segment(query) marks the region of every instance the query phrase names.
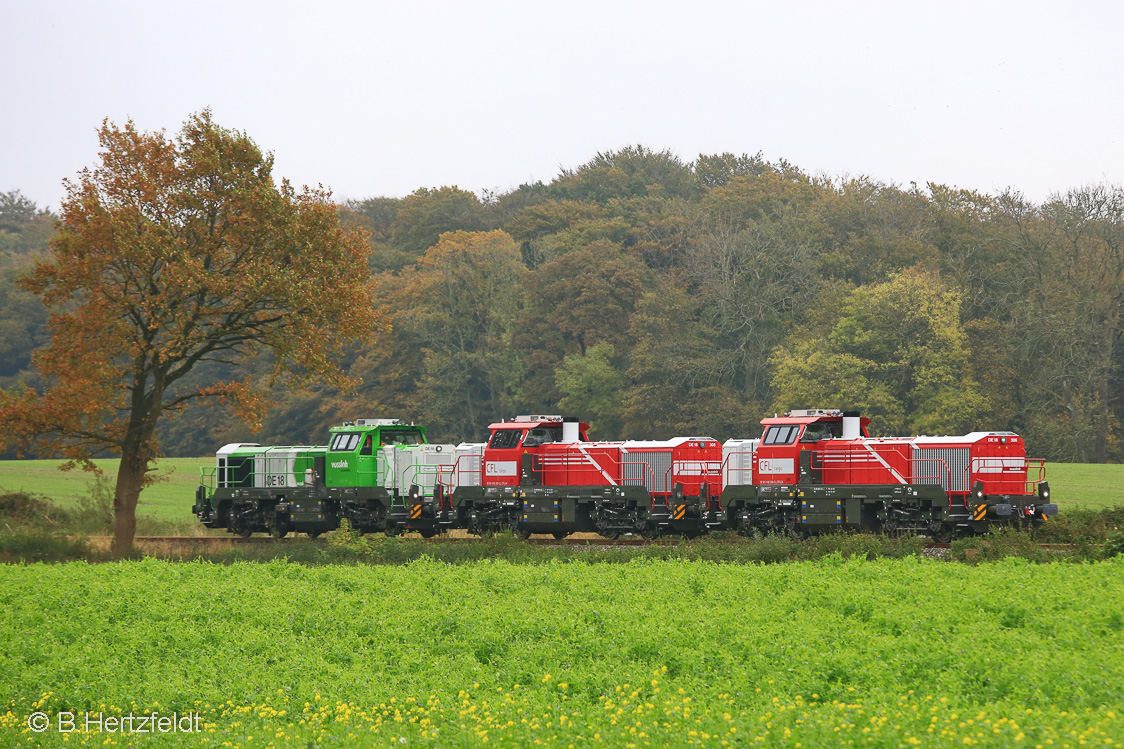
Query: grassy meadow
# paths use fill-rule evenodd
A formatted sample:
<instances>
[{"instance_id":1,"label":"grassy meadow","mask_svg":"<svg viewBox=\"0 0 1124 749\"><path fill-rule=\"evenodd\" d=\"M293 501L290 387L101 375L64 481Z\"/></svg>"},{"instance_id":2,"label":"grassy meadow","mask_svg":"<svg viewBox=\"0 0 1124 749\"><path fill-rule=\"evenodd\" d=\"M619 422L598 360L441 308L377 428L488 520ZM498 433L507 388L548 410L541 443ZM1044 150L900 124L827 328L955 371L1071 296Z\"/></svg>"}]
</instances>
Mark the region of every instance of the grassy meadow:
<instances>
[{"instance_id":1,"label":"grassy meadow","mask_svg":"<svg viewBox=\"0 0 1124 749\"><path fill-rule=\"evenodd\" d=\"M9 460L0 462L0 493L23 492L45 496L55 504L64 508L76 507L82 499L91 496L93 474L81 470L59 471L60 460ZM199 467L215 465L213 456L209 458L164 458L159 461L157 474L161 480L141 492L137 514L164 521L192 521L191 507L194 501L195 488L199 481ZM108 479L115 480L119 459L100 459L94 461Z\"/></svg>"}]
</instances>

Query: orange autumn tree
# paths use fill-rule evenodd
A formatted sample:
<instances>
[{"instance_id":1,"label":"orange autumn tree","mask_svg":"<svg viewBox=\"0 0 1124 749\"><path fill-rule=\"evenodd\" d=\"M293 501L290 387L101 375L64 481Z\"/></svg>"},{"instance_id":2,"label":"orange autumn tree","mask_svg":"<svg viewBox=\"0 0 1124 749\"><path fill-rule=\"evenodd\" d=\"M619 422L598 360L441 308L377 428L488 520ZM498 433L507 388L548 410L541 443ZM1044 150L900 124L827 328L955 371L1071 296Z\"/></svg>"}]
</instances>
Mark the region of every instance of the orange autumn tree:
<instances>
[{"instance_id":1,"label":"orange autumn tree","mask_svg":"<svg viewBox=\"0 0 1124 749\"><path fill-rule=\"evenodd\" d=\"M138 497L159 453L155 432L159 419L202 400L229 402L251 424L258 422L268 402L262 383L255 383L246 364L260 353L272 356L273 374L295 372L294 383L322 379L345 381L334 359L345 342L366 337L380 319L373 309L364 236L341 229L337 209L323 189L296 191L285 181L276 186L271 175L273 161L245 133L220 127L205 110L188 118L176 139L138 131L131 121L122 129L106 121L99 130L100 164L67 181L58 236L51 242L52 258L39 262L21 284L41 297L51 311L52 340L35 354L34 365L50 386L45 391L0 392L0 442L62 455L73 465L92 467L90 456L107 452L121 454L115 493L114 553L123 554L133 547ZM233 375L203 387L184 387L184 376L204 362L222 362Z\"/></svg>"}]
</instances>

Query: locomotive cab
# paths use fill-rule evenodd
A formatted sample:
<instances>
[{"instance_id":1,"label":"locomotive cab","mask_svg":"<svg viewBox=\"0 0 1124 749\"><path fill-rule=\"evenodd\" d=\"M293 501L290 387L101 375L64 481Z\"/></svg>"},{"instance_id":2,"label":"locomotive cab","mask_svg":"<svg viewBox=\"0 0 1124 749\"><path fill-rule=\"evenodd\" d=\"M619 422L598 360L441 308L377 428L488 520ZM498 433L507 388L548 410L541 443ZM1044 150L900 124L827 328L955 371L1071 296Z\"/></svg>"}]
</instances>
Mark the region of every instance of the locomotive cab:
<instances>
[{"instance_id":1,"label":"locomotive cab","mask_svg":"<svg viewBox=\"0 0 1124 749\"><path fill-rule=\"evenodd\" d=\"M427 443L424 427L411 425L396 419L359 419L330 429L331 440L327 450L326 485L330 487L368 487L379 486L388 468L384 448L388 446L422 445Z\"/></svg>"},{"instance_id":2,"label":"locomotive cab","mask_svg":"<svg viewBox=\"0 0 1124 749\"><path fill-rule=\"evenodd\" d=\"M846 412L836 409L806 409L787 412L783 416L763 419L764 432L756 451L754 466L754 483L762 485L792 485L799 482L802 466L806 477L812 469L812 454L822 444L834 440L851 439L867 436L868 418L862 418L855 412Z\"/></svg>"},{"instance_id":3,"label":"locomotive cab","mask_svg":"<svg viewBox=\"0 0 1124 749\"><path fill-rule=\"evenodd\" d=\"M519 415L514 420L494 423L489 426L490 434L484 453L482 485L496 487L538 483L534 480L541 471L541 460L536 460L542 446L564 442L586 442L589 425L571 418L565 419L557 415Z\"/></svg>"}]
</instances>

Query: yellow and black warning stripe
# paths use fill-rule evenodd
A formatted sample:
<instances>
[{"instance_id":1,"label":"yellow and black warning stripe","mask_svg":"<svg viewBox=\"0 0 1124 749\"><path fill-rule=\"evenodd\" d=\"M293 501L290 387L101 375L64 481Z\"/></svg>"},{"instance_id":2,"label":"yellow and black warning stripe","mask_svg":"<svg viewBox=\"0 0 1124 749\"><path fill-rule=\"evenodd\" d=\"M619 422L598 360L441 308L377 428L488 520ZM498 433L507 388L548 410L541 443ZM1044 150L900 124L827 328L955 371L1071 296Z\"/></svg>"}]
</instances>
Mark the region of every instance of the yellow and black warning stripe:
<instances>
[{"instance_id":1,"label":"yellow and black warning stripe","mask_svg":"<svg viewBox=\"0 0 1124 749\"><path fill-rule=\"evenodd\" d=\"M976 521L980 521L985 519L987 514L988 506L987 504L980 504L975 507L973 514L973 519Z\"/></svg>"},{"instance_id":2,"label":"yellow and black warning stripe","mask_svg":"<svg viewBox=\"0 0 1124 749\"><path fill-rule=\"evenodd\" d=\"M673 520L681 520L685 518L687 507L686 505L681 504L675 506L673 512Z\"/></svg>"},{"instance_id":3,"label":"yellow and black warning stripe","mask_svg":"<svg viewBox=\"0 0 1124 749\"><path fill-rule=\"evenodd\" d=\"M417 504L410 507L410 519L417 519L421 517L422 511L423 508L421 504Z\"/></svg>"}]
</instances>

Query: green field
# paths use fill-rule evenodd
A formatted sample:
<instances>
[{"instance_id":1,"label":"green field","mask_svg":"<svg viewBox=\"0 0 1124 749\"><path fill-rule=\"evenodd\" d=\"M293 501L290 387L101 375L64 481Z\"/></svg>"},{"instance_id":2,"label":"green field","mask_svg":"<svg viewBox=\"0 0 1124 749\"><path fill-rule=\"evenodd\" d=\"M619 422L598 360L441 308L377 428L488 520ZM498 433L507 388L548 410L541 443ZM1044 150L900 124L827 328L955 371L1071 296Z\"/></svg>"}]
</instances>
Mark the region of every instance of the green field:
<instances>
[{"instance_id":1,"label":"green field","mask_svg":"<svg viewBox=\"0 0 1124 749\"><path fill-rule=\"evenodd\" d=\"M1068 509L1096 509L1106 507L1124 506L1124 465L1062 464L1048 464L1046 477L1050 482L1053 498L1063 513ZM191 510L200 467L214 465L212 458L166 458L159 462L159 474L168 478L142 491L138 513L166 521L192 520ZM57 471L58 461L0 461L0 492L24 491L44 495L64 507L75 505L80 498L88 495L89 474L79 470L66 472ZM115 476L118 460L109 459L94 461L111 477Z\"/></svg>"},{"instance_id":2,"label":"green field","mask_svg":"<svg viewBox=\"0 0 1124 749\"><path fill-rule=\"evenodd\" d=\"M1108 746L1124 740L1124 559L1091 564L1030 564L1021 559L971 568L918 558L844 561L836 555L814 563L760 566L675 561L616 564L482 562L454 567L424 559L404 566L310 567L289 563L219 565L158 562L0 566L0 701L0 745L14 747L78 745L275 747L498 746L938 746ZM203 735L58 734L59 711L108 715L201 711ZM28 732L27 719L35 710L47 713L53 727L39 735Z\"/></svg>"},{"instance_id":3,"label":"green field","mask_svg":"<svg viewBox=\"0 0 1124 749\"><path fill-rule=\"evenodd\" d=\"M81 470L59 471L59 460L0 460L0 492L26 492L43 495L62 507L74 507L84 497L89 496L92 474ZM159 461L157 475L165 479L141 491L137 514L151 516L159 520L184 521L194 519L191 512L195 488L199 481L199 467L214 465L214 458L166 458ZM94 461L107 477L115 480L119 459L102 459Z\"/></svg>"},{"instance_id":4,"label":"green field","mask_svg":"<svg viewBox=\"0 0 1124 749\"><path fill-rule=\"evenodd\" d=\"M1052 499L1059 505L1059 511L1063 512L1067 509L1097 509L1107 507L1124 506L1124 465L1116 464L1076 464L1055 463L1048 464L1046 474L1051 487Z\"/></svg>"}]
</instances>

